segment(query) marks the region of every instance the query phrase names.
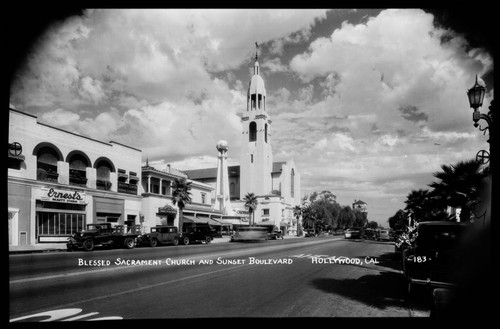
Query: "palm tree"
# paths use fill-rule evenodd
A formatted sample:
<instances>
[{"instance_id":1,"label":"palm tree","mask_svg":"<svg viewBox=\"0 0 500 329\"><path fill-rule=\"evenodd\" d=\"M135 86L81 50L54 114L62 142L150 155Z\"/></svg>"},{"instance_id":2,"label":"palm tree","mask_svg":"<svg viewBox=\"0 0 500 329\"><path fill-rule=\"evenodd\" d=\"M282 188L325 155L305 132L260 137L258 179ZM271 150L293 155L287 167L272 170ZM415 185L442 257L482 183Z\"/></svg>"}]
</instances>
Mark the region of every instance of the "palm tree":
<instances>
[{"instance_id":1,"label":"palm tree","mask_svg":"<svg viewBox=\"0 0 500 329\"><path fill-rule=\"evenodd\" d=\"M298 205L296 205L293 209L293 213L296 219L297 231L297 236L300 236L299 231L299 221L300 217L302 214L302 208Z\"/></svg>"},{"instance_id":2,"label":"palm tree","mask_svg":"<svg viewBox=\"0 0 500 329\"><path fill-rule=\"evenodd\" d=\"M427 214L429 209L425 209L425 205L428 203L427 200L429 197L429 190L418 189L420 190L413 190L407 195L406 204L405 210L412 214L412 219L418 222L422 220Z\"/></svg>"},{"instance_id":3,"label":"palm tree","mask_svg":"<svg viewBox=\"0 0 500 329\"><path fill-rule=\"evenodd\" d=\"M474 159L459 162L453 165L441 165L442 171L434 173L434 177L440 179L440 182L434 182L428 185L433 188L432 194L440 201L443 207L452 206L450 207L461 208L461 221L469 221L471 212L480 201L479 195L479 191L481 184L481 180L486 176L486 170L483 170L480 163Z\"/></svg>"},{"instance_id":4,"label":"palm tree","mask_svg":"<svg viewBox=\"0 0 500 329\"><path fill-rule=\"evenodd\" d=\"M187 180L186 178L175 178L172 184L173 191L172 192L172 200L173 204L178 206L179 210L179 232L183 232L183 210L186 204L191 202L191 191L190 193L192 182Z\"/></svg>"},{"instance_id":5,"label":"palm tree","mask_svg":"<svg viewBox=\"0 0 500 329\"><path fill-rule=\"evenodd\" d=\"M248 208L249 213L252 218L252 214L253 216L253 220L251 224L252 227L255 223L254 212L257 206L258 202L257 203L257 198L254 193L247 193L244 198L245 203L245 207Z\"/></svg>"}]
</instances>

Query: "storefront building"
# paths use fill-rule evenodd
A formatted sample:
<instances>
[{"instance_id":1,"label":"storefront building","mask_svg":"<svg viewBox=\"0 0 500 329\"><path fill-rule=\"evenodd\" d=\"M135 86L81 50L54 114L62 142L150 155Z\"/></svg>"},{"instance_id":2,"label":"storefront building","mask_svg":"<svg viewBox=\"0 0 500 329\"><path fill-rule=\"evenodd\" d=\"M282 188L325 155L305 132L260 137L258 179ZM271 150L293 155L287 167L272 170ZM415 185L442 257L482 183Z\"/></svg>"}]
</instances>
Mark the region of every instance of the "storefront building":
<instances>
[{"instance_id":1,"label":"storefront building","mask_svg":"<svg viewBox=\"0 0 500 329\"><path fill-rule=\"evenodd\" d=\"M68 236L82 229L89 223L108 222L124 225L140 224L141 199L138 184L141 180L141 150L136 149L116 142L104 142L69 132L38 122L37 117L10 108L9 115L8 195L9 245L30 245L46 243L66 242Z\"/></svg>"},{"instance_id":2,"label":"storefront building","mask_svg":"<svg viewBox=\"0 0 500 329\"><path fill-rule=\"evenodd\" d=\"M144 231L149 232L151 227L158 225L178 226L179 222L179 209L177 205L173 203L172 196L172 185L175 179L187 179L187 175L183 172L175 169L168 166L166 170L160 170L153 167L147 163L142 168L142 182L140 185L140 191L143 198L142 205L141 219ZM188 223L193 218L208 216L208 214L221 214L213 211L213 206L211 197L214 187L210 185L188 179L191 183L191 203L186 204L184 211L184 216Z\"/></svg>"}]
</instances>

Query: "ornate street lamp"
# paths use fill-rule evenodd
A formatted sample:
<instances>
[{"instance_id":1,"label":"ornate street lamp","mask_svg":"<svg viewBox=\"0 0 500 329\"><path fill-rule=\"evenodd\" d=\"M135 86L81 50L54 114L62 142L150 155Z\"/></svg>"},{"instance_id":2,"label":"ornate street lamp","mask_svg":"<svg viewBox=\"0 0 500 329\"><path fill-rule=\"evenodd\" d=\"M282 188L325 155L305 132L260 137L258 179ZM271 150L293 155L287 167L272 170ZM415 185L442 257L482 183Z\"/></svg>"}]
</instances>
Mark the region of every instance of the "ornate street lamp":
<instances>
[{"instance_id":1,"label":"ornate street lamp","mask_svg":"<svg viewBox=\"0 0 500 329\"><path fill-rule=\"evenodd\" d=\"M474 110L473 115L474 127L479 128L485 135L487 131L489 135L488 142L490 146L490 151L491 155L485 150L480 150L476 156L476 160L483 164L490 162L490 168L492 168L489 174L491 181L492 179L492 173L493 167L491 161L491 157L495 154L495 150L493 150L494 145L492 139L492 128L493 122L492 115L495 101L491 100L488 113L486 114L480 113L479 109L482 105L484 99L486 88L478 83L478 79L476 74L476 81L473 87L467 91L470 107ZM483 226L486 216L487 208L482 215L478 217L473 212L475 219L483 218ZM482 118L488 125L483 128L478 124ZM489 207L490 215L492 211L491 201ZM490 182L492 188L493 184ZM493 194L491 189L490 193Z\"/></svg>"},{"instance_id":2,"label":"ornate street lamp","mask_svg":"<svg viewBox=\"0 0 500 329\"><path fill-rule=\"evenodd\" d=\"M492 116L491 111L493 107L493 100L490 105L488 114L484 114L479 111L479 107L481 107L484 99L486 88L478 83L478 79L476 74L476 81L474 86L467 91L467 93L471 109L474 109L473 115L474 127L478 128L486 134L486 131L490 132L492 128ZM477 123L482 119L487 122L487 126L483 128ZM490 143L490 140L487 141Z\"/></svg>"}]
</instances>

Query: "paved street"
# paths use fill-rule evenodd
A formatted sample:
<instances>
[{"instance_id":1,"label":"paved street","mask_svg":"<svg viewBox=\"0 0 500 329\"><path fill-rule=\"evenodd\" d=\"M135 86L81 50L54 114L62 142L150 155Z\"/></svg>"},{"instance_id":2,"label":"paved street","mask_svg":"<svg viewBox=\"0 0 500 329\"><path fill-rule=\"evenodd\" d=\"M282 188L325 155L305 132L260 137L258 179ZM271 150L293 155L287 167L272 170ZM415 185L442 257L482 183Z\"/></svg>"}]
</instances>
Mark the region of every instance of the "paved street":
<instances>
[{"instance_id":1,"label":"paved street","mask_svg":"<svg viewBox=\"0 0 500 329\"><path fill-rule=\"evenodd\" d=\"M393 243L357 240L346 240L342 237L324 237L277 240L249 243L225 243L205 245L171 246L125 250L97 250L93 252L59 252L10 256L10 322L27 321L40 321L49 317L53 320L204 318L245 317L392 317L429 316L428 305L422 300L413 302L405 299L399 264L395 257Z\"/></svg>"}]
</instances>

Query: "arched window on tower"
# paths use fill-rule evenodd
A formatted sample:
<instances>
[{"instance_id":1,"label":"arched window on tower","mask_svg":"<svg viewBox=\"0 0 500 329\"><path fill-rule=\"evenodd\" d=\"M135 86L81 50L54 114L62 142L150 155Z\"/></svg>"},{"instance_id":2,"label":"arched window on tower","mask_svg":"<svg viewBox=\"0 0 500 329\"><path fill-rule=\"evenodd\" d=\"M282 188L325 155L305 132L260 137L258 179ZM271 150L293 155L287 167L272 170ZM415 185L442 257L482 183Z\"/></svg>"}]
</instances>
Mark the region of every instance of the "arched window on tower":
<instances>
[{"instance_id":1,"label":"arched window on tower","mask_svg":"<svg viewBox=\"0 0 500 329\"><path fill-rule=\"evenodd\" d=\"M293 199L294 195L294 189L295 175L294 170L292 167L291 174L291 196Z\"/></svg>"},{"instance_id":2,"label":"arched window on tower","mask_svg":"<svg viewBox=\"0 0 500 329\"><path fill-rule=\"evenodd\" d=\"M256 94L252 94L251 97L251 108L252 110L256 108Z\"/></svg>"},{"instance_id":3,"label":"arched window on tower","mask_svg":"<svg viewBox=\"0 0 500 329\"><path fill-rule=\"evenodd\" d=\"M256 122L252 121L249 125L249 141L252 142L257 140L257 127Z\"/></svg>"},{"instance_id":4,"label":"arched window on tower","mask_svg":"<svg viewBox=\"0 0 500 329\"><path fill-rule=\"evenodd\" d=\"M262 107L262 95L260 94L258 94L258 108L261 109Z\"/></svg>"},{"instance_id":5,"label":"arched window on tower","mask_svg":"<svg viewBox=\"0 0 500 329\"><path fill-rule=\"evenodd\" d=\"M268 126L266 122L265 127L265 133L264 135L266 144L268 141Z\"/></svg>"}]
</instances>

